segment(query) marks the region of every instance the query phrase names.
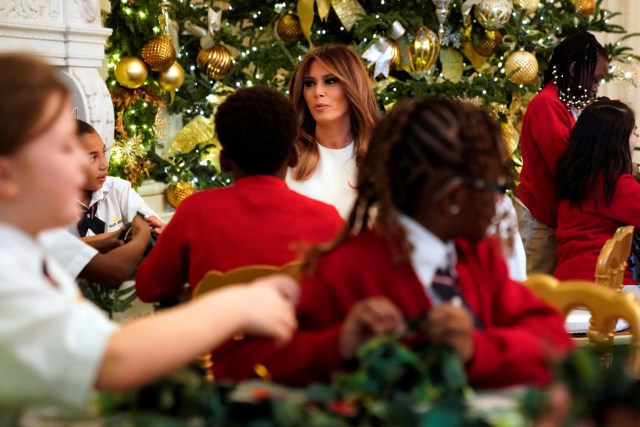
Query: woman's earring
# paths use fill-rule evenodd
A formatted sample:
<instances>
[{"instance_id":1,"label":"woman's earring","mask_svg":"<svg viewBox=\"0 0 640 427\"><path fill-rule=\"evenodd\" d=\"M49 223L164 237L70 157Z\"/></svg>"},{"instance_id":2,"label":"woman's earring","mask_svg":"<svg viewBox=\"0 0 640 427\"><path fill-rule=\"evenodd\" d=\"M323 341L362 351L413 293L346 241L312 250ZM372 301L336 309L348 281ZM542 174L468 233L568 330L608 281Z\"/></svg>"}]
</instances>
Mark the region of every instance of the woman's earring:
<instances>
[{"instance_id":1,"label":"woman's earring","mask_svg":"<svg viewBox=\"0 0 640 427\"><path fill-rule=\"evenodd\" d=\"M451 205L450 209L450 213L454 215L456 215L460 213L460 209L458 205Z\"/></svg>"}]
</instances>

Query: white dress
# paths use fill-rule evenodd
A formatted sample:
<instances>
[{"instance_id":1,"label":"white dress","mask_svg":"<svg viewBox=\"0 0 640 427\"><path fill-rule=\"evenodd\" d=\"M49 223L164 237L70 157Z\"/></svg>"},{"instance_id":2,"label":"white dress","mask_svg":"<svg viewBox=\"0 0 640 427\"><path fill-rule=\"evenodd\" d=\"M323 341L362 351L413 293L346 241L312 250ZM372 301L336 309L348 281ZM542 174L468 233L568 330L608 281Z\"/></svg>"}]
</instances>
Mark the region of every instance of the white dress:
<instances>
[{"instance_id":1,"label":"white dress","mask_svg":"<svg viewBox=\"0 0 640 427\"><path fill-rule=\"evenodd\" d=\"M318 144L320 157L317 167L313 174L307 180L293 180L290 168L287 173L286 182L290 189L306 196L335 206L341 216L347 219L357 196L356 186L357 182L357 168L354 153L354 142L341 149L331 149Z\"/></svg>"}]
</instances>

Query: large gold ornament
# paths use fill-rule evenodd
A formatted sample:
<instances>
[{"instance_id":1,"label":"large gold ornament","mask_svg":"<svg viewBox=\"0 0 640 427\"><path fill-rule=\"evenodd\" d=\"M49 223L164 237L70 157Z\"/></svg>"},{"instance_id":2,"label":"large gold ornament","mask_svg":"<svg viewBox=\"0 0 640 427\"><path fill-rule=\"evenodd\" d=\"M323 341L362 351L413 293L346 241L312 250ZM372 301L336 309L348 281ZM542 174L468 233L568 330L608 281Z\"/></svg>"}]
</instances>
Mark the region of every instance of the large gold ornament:
<instances>
[{"instance_id":1,"label":"large gold ornament","mask_svg":"<svg viewBox=\"0 0 640 427\"><path fill-rule=\"evenodd\" d=\"M515 0L513 1L514 5L520 6L523 9L529 14L530 14L536 11L539 5L540 1L541 0Z\"/></svg>"},{"instance_id":2,"label":"large gold ornament","mask_svg":"<svg viewBox=\"0 0 640 427\"><path fill-rule=\"evenodd\" d=\"M395 42L391 42L392 54L391 61L390 65L392 69L397 69L401 62L401 53L400 49L396 43Z\"/></svg>"},{"instance_id":3,"label":"large gold ornament","mask_svg":"<svg viewBox=\"0 0 640 427\"><path fill-rule=\"evenodd\" d=\"M149 40L142 46L141 55L146 64L154 71L163 71L170 67L175 62L176 54L171 38L167 36L159 36Z\"/></svg>"},{"instance_id":4,"label":"large gold ornament","mask_svg":"<svg viewBox=\"0 0 640 427\"><path fill-rule=\"evenodd\" d=\"M197 62L198 66L206 75L215 80L220 80L224 78L234 64L233 58L229 50L224 46L220 44L216 44L211 49L201 49L197 57Z\"/></svg>"},{"instance_id":5,"label":"large gold ornament","mask_svg":"<svg viewBox=\"0 0 640 427\"><path fill-rule=\"evenodd\" d=\"M525 84L531 82L537 77L538 69L538 63L534 54L524 50L520 50L512 53L505 62L505 71L513 83L520 84Z\"/></svg>"},{"instance_id":6,"label":"large gold ornament","mask_svg":"<svg viewBox=\"0 0 640 427\"><path fill-rule=\"evenodd\" d=\"M116 65L114 72L116 80L119 84L127 88L134 89L143 85L147 79L148 73L145 63L139 58L131 56L125 56Z\"/></svg>"},{"instance_id":7,"label":"large gold ornament","mask_svg":"<svg viewBox=\"0 0 640 427\"><path fill-rule=\"evenodd\" d=\"M587 16L592 15L595 10L595 0L575 0L576 8L576 10L580 13L585 16Z\"/></svg>"},{"instance_id":8,"label":"large gold ornament","mask_svg":"<svg viewBox=\"0 0 640 427\"><path fill-rule=\"evenodd\" d=\"M289 9L279 20L276 25L276 32L280 39L285 43L294 43L303 39L304 35L302 29L299 16Z\"/></svg>"},{"instance_id":9,"label":"large gold ornament","mask_svg":"<svg viewBox=\"0 0 640 427\"><path fill-rule=\"evenodd\" d=\"M159 74L156 80L162 89L166 91L172 91L181 87L184 82L185 78L185 74L184 70L178 61L174 61L174 64L164 71Z\"/></svg>"},{"instance_id":10,"label":"large gold ornament","mask_svg":"<svg viewBox=\"0 0 640 427\"><path fill-rule=\"evenodd\" d=\"M489 30L496 30L502 28L506 22L510 19L513 8L512 0L482 0L477 4L475 5L474 16L483 27Z\"/></svg>"},{"instance_id":11,"label":"large gold ornament","mask_svg":"<svg viewBox=\"0 0 640 427\"><path fill-rule=\"evenodd\" d=\"M479 54L486 57L492 56L497 50L502 43L502 36L500 32L496 30L489 30L485 32L485 36L476 43L472 44L473 49Z\"/></svg>"},{"instance_id":12,"label":"large gold ornament","mask_svg":"<svg viewBox=\"0 0 640 427\"><path fill-rule=\"evenodd\" d=\"M432 31L426 27L422 26L417 29L414 37L409 46L410 53L413 70L410 71L424 72L428 71L433 65L437 59L440 51L440 46L438 36Z\"/></svg>"},{"instance_id":13,"label":"large gold ornament","mask_svg":"<svg viewBox=\"0 0 640 427\"><path fill-rule=\"evenodd\" d=\"M180 181L175 184L171 184L166 190L166 195L167 201L172 207L177 208L180 203L186 198L196 191L195 185L190 182L186 181Z\"/></svg>"}]
</instances>

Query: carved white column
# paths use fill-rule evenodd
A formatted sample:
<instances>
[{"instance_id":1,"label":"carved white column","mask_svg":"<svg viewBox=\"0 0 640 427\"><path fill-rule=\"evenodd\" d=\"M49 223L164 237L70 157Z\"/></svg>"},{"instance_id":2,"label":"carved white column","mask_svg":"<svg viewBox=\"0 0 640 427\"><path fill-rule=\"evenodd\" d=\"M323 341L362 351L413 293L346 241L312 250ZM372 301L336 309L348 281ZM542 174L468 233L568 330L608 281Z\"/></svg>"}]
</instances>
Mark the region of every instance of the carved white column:
<instances>
[{"instance_id":1,"label":"carved white column","mask_svg":"<svg viewBox=\"0 0 640 427\"><path fill-rule=\"evenodd\" d=\"M102 67L104 56L104 45L112 31L101 26L99 0L0 0L0 52L24 52L33 53L60 67L61 76L71 91L72 101L78 110L77 117L92 124L101 135L108 150L113 143L114 129L114 114L111 99L106 86L98 71Z\"/></svg>"}]
</instances>

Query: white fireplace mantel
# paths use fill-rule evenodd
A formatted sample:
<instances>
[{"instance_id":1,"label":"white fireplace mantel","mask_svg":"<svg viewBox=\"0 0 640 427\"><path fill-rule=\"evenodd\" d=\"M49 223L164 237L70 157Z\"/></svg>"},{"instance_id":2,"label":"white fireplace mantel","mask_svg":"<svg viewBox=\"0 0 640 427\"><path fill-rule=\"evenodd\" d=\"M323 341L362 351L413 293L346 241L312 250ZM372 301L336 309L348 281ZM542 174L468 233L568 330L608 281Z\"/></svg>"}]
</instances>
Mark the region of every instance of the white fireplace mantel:
<instances>
[{"instance_id":1,"label":"white fireplace mantel","mask_svg":"<svg viewBox=\"0 0 640 427\"><path fill-rule=\"evenodd\" d=\"M60 68L62 78L70 89L73 104L77 109L77 117L92 124L102 137L109 151L112 144L114 133L114 113L110 96L103 79L97 71L103 66L105 42L112 32L101 25L99 0L0 0L0 53L15 52L36 54Z\"/></svg>"}]
</instances>

